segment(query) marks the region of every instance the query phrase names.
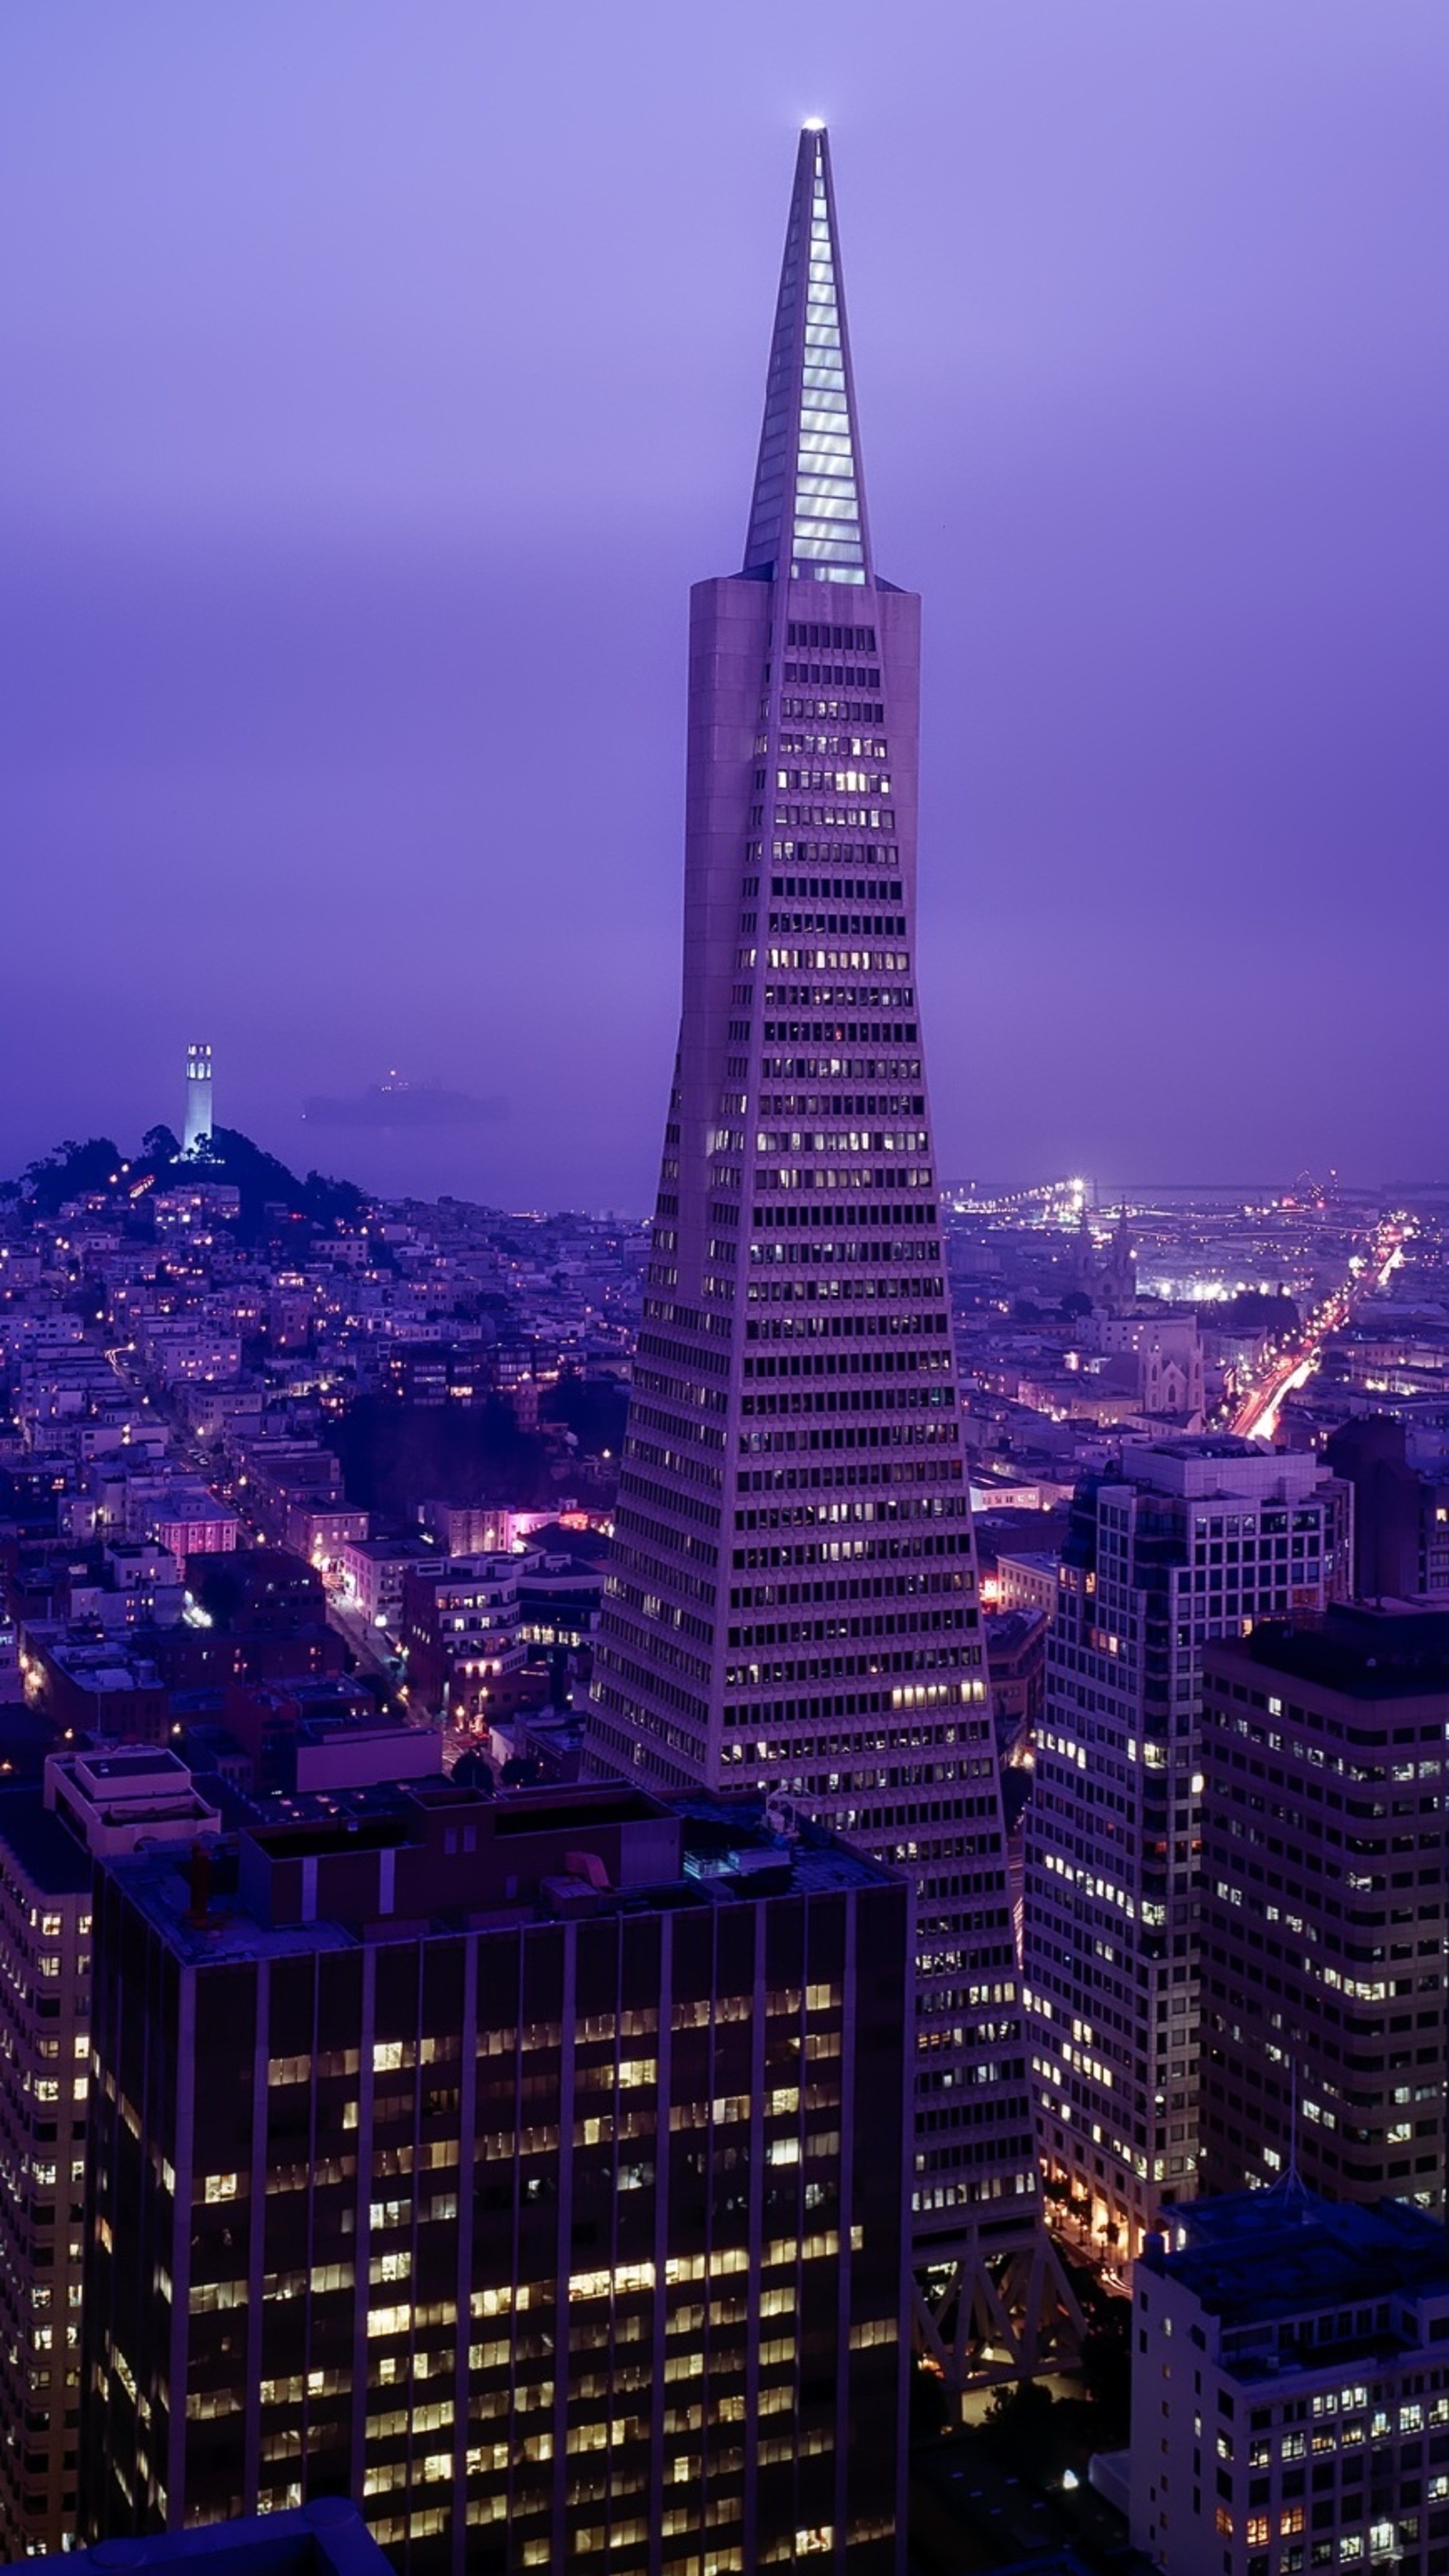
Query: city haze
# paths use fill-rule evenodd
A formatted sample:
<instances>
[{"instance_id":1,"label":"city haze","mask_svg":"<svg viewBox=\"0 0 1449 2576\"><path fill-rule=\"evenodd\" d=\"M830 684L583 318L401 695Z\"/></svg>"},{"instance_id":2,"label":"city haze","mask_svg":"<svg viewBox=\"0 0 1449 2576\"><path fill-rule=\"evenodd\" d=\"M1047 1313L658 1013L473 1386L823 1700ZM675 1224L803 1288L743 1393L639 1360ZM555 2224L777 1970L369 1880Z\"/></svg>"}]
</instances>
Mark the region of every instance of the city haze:
<instances>
[{"instance_id":1,"label":"city haze","mask_svg":"<svg viewBox=\"0 0 1449 2576\"><path fill-rule=\"evenodd\" d=\"M1124 6L738 8L716 26L659 6L541 8L514 22L447 0L406 22L370 1L201 15L158 0L118 17L18 9L0 32L5 333L13 391L1 434L7 994L0 1030L0 1171L71 1135L178 1123L185 1042L213 1041L219 1120L388 1192L452 1190L509 1205L643 1206L650 1199L677 1020L685 614L688 583L739 564L793 126L814 110L832 122L877 558L926 598L920 968L943 1173L1433 1174L1441 1164L1448 390L1438 257L1449 209L1442 141L1449 24L1434 6ZM308 1096L359 1096L393 1072L506 1107L483 1121L380 1130L303 1123Z\"/></svg>"}]
</instances>

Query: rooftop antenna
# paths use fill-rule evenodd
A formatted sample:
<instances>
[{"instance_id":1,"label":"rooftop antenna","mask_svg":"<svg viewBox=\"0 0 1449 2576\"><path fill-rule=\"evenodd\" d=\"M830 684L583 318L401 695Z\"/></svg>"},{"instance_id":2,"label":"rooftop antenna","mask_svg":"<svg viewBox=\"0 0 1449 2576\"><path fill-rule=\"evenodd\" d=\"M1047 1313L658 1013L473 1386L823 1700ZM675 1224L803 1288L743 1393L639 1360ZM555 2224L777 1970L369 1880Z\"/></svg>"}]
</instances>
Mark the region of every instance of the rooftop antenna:
<instances>
[{"instance_id":1,"label":"rooftop antenna","mask_svg":"<svg viewBox=\"0 0 1449 2576\"><path fill-rule=\"evenodd\" d=\"M1302 2188L1297 2156L1298 2136L1298 2070L1296 2058L1289 2059L1290 2083L1290 2115L1288 2164L1285 2180Z\"/></svg>"},{"instance_id":2,"label":"rooftop antenna","mask_svg":"<svg viewBox=\"0 0 1449 2576\"><path fill-rule=\"evenodd\" d=\"M1279 2188L1286 2209L1297 2213L1303 2222L1307 2224L1311 2213L1310 2195L1300 2173L1297 2153L1299 2130L1299 2093L1297 2060L1288 2059L1290 2079L1290 2115L1287 2164Z\"/></svg>"}]
</instances>

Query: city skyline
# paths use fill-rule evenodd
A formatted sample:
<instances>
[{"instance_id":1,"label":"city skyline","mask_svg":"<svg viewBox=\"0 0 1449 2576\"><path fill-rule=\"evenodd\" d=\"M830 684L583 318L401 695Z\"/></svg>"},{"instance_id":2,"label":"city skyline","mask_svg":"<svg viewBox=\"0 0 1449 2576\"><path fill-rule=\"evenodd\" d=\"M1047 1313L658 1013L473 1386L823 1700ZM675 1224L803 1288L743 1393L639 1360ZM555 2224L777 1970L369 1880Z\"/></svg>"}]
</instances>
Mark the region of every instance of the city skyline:
<instances>
[{"instance_id":1,"label":"city skyline","mask_svg":"<svg viewBox=\"0 0 1449 2576\"><path fill-rule=\"evenodd\" d=\"M0 1355L0 2553L267 2560L386 2551L398 2576L505 2576L602 2560L652 2576L1151 2561L1166 2576L1301 2576L1343 2561L1449 2576L1445 1747L1449 1745L1449 1187L1437 1062L1448 383L1430 253L1449 200L1437 144L1449 35L1409 0L1372 46L1349 0L1068 8L743 6L719 29L638 0L606 30L575 0L496 28L449 0L403 30L375 0L215 19L152 0L69 51L35 18L0 32L0 219L20 222L0 305L22 399L0 425L0 766L14 770L1 1081Z\"/></svg>"},{"instance_id":2,"label":"city skyline","mask_svg":"<svg viewBox=\"0 0 1449 2576\"><path fill-rule=\"evenodd\" d=\"M0 1035L0 1166L14 1170L66 1132L143 1126L168 1110L176 1048L205 1024L227 1066L231 1115L293 1162L345 1163L374 1189L457 1190L495 1204L645 1204L653 1071L674 1015L683 579L738 541L728 505L751 455L776 152L800 113L828 112L849 167L888 553L933 599L925 715L923 967L944 1171L1428 1172L1437 1145L1432 970L1444 900L1435 865L1434 675L1443 662L1442 372L1428 252L1444 213L1433 116L1449 35L1426 7L1368 26L1348 9L1176 16L1117 6L1087 34L1051 7L1003 23L920 7L886 32L860 10L771 21L767 77L748 22L681 40L641 7L615 60L581 21L566 47L519 29L486 53L461 12L441 11L432 47L404 48L370 9L348 17L349 82L328 78L339 20L197 29L162 7L76 52L37 18L8 27L10 330L23 395L5 431L12 936L42 949L67 884L67 1013L28 978ZM300 1120L309 1094L358 1098L392 1069L506 1110L459 1127L341 1137ZM574 752L543 813L532 784L563 690ZM1171 1074L1195 1044L1220 1050L1211 1104ZM946 102L940 148L917 148L922 100ZM1314 1079L1263 1084L1262 1050ZM566 912L536 902L541 868L566 892Z\"/></svg>"}]
</instances>

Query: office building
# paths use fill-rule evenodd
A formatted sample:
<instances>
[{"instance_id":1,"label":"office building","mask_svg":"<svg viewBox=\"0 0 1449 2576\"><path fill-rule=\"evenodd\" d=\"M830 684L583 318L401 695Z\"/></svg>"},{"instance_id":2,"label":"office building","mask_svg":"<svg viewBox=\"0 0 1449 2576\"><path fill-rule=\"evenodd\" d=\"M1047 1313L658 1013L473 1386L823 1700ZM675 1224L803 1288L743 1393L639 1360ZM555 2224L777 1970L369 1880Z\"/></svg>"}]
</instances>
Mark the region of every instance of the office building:
<instances>
[{"instance_id":1,"label":"office building","mask_svg":"<svg viewBox=\"0 0 1449 2576\"><path fill-rule=\"evenodd\" d=\"M88 2112L93 1854L132 1847L139 1835L185 1837L218 1824L183 1765L164 1752L52 1756L44 1784L0 1789L0 2552L7 2560L61 2547L76 2526L80 2373L79 2328L83 2251L83 2184Z\"/></svg>"},{"instance_id":2,"label":"office building","mask_svg":"<svg viewBox=\"0 0 1449 2576\"><path fill-rule=\"evenodd\" d=\"M1016 2315L1024 2352L1048 2291L947 1289L914 957L919 600L877 577L870 548L827 140L815 127L800 138L743 570L696 586L691 605L683 1005L616 1521L591 1691L591 1765L668 1788L766 1786L915 1874L920 1899L913 2216L918 2263L940 2267L930 2315L948 2368Z\"/></svg>"},{"instance_id":3,"label":"office building","mask_svg":"<svg viewBox=\"0 0 1449 2576\"><path fill-rule=\"evenodd\" d=\"M775 1831L758 1800L664 1802L619 1783L492 1800L444 1782L398 1790L387 1811L241 1832L233 1892L157 1853L113 1861L98 1874L82 2441L83 2538L121 2537L352 2494L402 2576L509 2576L528 2568L732 2571L807 2563L880 2576L900 2566L909 1888L902 1879L814 1828Z\"/></svg>"},{"instance_id":4,"label":"office building","mask_svg":"<svg viewBox=\"0 0 1449 2576\"><path fill-rule=\"evenodd\" d=\"M1248 1639L1212 1644L1204 1650L1201 2125L1205 2189L1227 2191L1270 2183L1295 2160L1305 2182L1336 2200L1412 2199L1442 2215L1445 2207L1445 1767L1449 1754L1449 1614L1334 1607L1319 1626L1260 1626Z\"/></svg>"},{"instance_id":5,"label":"office building","mask_svg":"<svg viewBox=\"0 0 1449 2576\"><path fill-rule=\"evenodd\" d=\"M1327 1464L1352 1485L1354 1497L1354 1594L1364 1600L1421 1601L1449 1609L1449 1477L1422 1473L1409 1462L1407 1426L1402 1419L1385 1413L1356 1416L1331 1433L1323 1448Z\"/></svg>"},{"instance_id":6,"label":"office building","mask_svg":"<svg viewBox=\"0 0 1449 2576\"><path fill-rule=\"evenodd\" d=\"M1449 2563L1449 2251L1442 2226L1398 2201L1370 2207L1326 2203L1289 2174L1272 2190L1207 2199L1169 2214L1163 2237L1152 2236L1136 2270L1130 2478L1132 2543L1172 2576L1299 2576L1299 2570L1380 2567L1400 2576L1442 2576Z\"/></svg>"},{"instance_id":7,"label":"office building","mask_svg":"<svg viewBox=\"0 0 1449 2576\"><path fill-rule=\"evenodd\" d=\"M1271 1454L1230 1435L1198 1435L1124 1448L1120 1470L1084 1479L1073 1507L1047 1650L1046 1696L1025 1833L1023 1966L1049 2196L1066 2227L1130 2258L1162 2206L1197 2190L1199 1958L1193 1923L1203 1825L1201 1721L1202 1659L1209 1638L1241 1633L1261 1617L1321 1609L1341 1585L1346 1559L1345 1493L1308 1455Z\"/></svg>"}]
</instances>

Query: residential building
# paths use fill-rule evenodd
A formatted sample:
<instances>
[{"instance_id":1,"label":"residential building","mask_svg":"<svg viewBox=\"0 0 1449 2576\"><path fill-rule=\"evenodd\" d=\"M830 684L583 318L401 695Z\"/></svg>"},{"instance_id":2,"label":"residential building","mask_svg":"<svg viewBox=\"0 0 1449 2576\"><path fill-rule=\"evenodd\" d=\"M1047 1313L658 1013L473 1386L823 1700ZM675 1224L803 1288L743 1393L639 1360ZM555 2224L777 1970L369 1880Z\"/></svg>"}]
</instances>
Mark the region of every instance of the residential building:
<instances>
[{"instance_id":1,"label":"residential building","mask_svg":"<svg viewBox=\"0 0 1449 2576\"><path fill-rule=\"evenodd\" d=\"M132 1535L152 1538L179 1563L197 1553L229 1553L237 1548L239 1529L238 1516L200 1483L169 1485L146 1504Z\"/></svg>"},{"instance_id":2,"label":"residential building","mask_svg":"<svg viewBox=\"0 0 1449 2576\"><path fill-rule=\"evenodd\" d=\"M1269 2183L1295 2161L1306 2183L1336 2199L1410 2198L1442 2215L1445 2207L1446 2028L1445 2024L1446 1764L1449 1760L1449 1615L1355 1606L1331 1608L1321 1624L1260 1626L1248 1637L1204 1649L1201 2131L1206 2189L1228 2191Z\"/></svg>"},{"instance_id":3,"label":"residential building","mask_svg":"<svg viewBox=\"0 0 1449 2576\"><path fill-rule=\"evenodd\" d=\"M1307 2568L1391 2567L1397 2576L1442 2576L1449 2563L1449 2253L1443 2227L1399 2200L1368 2207L1325 2202L1288 2173L1274 2189L1206 2199L1168 2214L1164 2236L1151 2236L1136 2270L1130 2473L1132 2542L1172 2576L1296 2576Z\"/></svg>"},{"instance_id":4,"label":"residential building","mask_svg":"<svg viewBox=\"0 0 1449 2576\"><path fill-rule=\"evenodd\" d=\"M1133 2255L1164 2204L1192 2196L1198 2181L1200 1954L1193 1927L1203 1825L1202 1662L1208 1640L1293 1611L1322 1610L1347 1577L1347 1495L1311 1456L1270 1453L1231 1435L1199 1435L1124 1447L1119 1469L1083 1480L1073 1511L1047 1650L1046 1694L1025 1831L1023 1965L1048 2189L1061 2216L1105 2247Z\"/></svg>"},{"instance_id":5,"label":"residential building","mask_svg":"<svg viewBox=\"0 0 1449 2576\"><path fill-rule=\"evenodd\" d=\"M415 1542L365 1538L345 1543L340 1550L341 1597L344 1607L363 1619L367 1627L386 1629L396 1635L401 1627L404 1579L409 1570L427 1559L427 1550Z\"/></svg>"},{"instance_id":6,"label":"residential building","mask_svg":"<svg viewBox=\"0 0 1449 2576\"><path fill-rule=\"evenodd\" d=\"M452 1557L509 1551L514 1543L517 1515L499 1506L462 1506L438 1499L425 1499L420 1505L418 1515L421 1526L445 1553Z\"/></svg>"},{"instance_id":7,"label":"residential building","mask_svg":"<svg viewBox=\"0 0 1449 2576\"><path fill-rule=\"evenodd\" d=\"M779 1831L758 1799L662 1801L618 1783L492 1799L440 1782L396 1791L385 1812L242 1831L233 1890L199 1888L165 1851L109 1862L98 1874L82 2432L83 2538L129 2537L350 2492L402 2576L507 2576L531 2566L740 2571L811 2561L864 2576L900 2568L910 1901L902 1879L813 1827Z\"/></svg>"},{"instance_id":8,"label":"residential building","mask_svg":"<svg viewBox=\"0 0 1449 2576\"><path fill-rule=\"evenodd\" d=\"M417 1709L441 1714L451 1724L486 1732L487 1716L502 1683L522 1669L528 1650L520 1629L520 1571L538 1561L511 1554L429 1559L408 1570L403 1585L402 1644L407 1660L409 1698Z\"/></svg>"},{"instance_id":9,"label":"residential building","mask_svg":"<svg viewBox=\"0 0 1449 2576\"><path fill-rule=\"evenodd\" d=\"M1010 1552L999 1551L996 1558L997 1606L1002 1612L1039 1610L1050 1620L1056 1614L1060 1558L1055 1552L1014 1550Z\"/></svg>"},{"instance_id":10,"label":"residential building","mask_svg":"<svg viewBox=\"0 0 1449 2576\"><path fill-rule=\"evenodd\" d=\"M920 1897L912 2215L926 2331L957 2378L990 2345L1002 2367L1032 2361L1038 2321L1061 2313L1046 2275L1036 2167L916 984L915 895L919 600L876 576L869 543L827 138L812 125L800 140L743 570L692 592L682 1015L608 1580L591 1685L591 1767L671 1788L758 1785L914 1872Z\"/></svg>"}]
</instances>

